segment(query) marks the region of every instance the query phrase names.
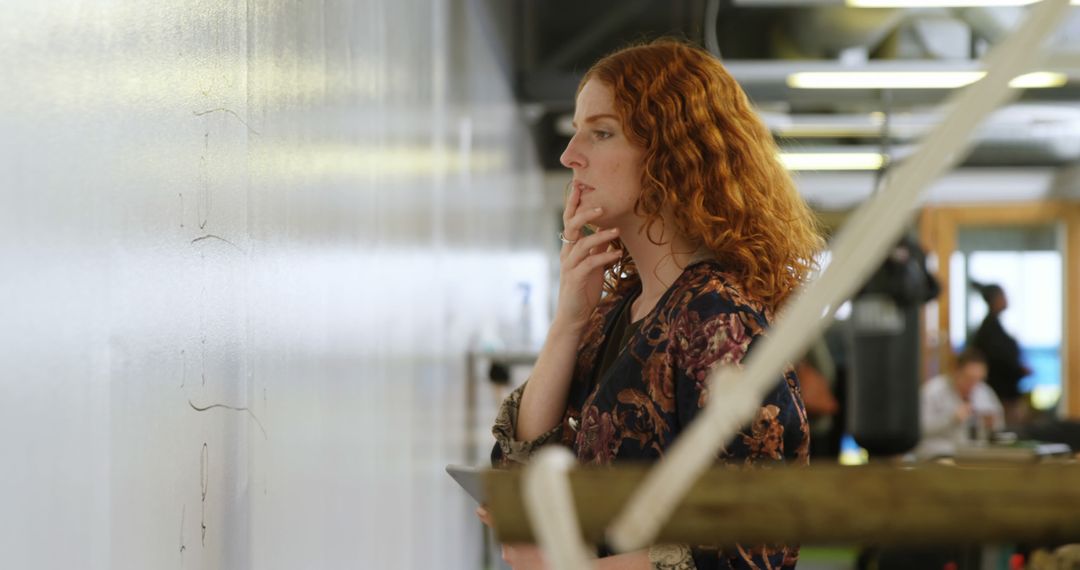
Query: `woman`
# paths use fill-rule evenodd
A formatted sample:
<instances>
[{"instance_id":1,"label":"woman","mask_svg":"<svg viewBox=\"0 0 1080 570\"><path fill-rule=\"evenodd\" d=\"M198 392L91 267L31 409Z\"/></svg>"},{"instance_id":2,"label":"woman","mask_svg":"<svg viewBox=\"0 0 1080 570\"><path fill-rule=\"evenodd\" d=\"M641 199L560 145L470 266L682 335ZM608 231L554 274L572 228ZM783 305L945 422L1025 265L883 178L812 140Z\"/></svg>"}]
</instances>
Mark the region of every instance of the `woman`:
<instances>
[{"instance_id":1,"label":"woman","mask_svg":"<svg viewBox=\"0 0 1080 570\"><path fill-rule=\"evenodd\" d=\"M1000 316L1008 307L1007 297L1002 287L996 284L983 284L972 281L972 285L978 290L988 308L988 313L969 344L986 356L987 372L986 382L994 391L1006 409L1006 422L1009 427L1015 428L1023 422L1025 404L1019 390L1019 384L1022 378L1031 374L1031 370L1022 362L1020 344L1003 327L1000 321Z\"/></svg>"},{"instance_id":2,"label":"woman","mask_svg":"<svg viewBox=\"0 0 1080 570\"><path fill-rule=\"evenodd\" d=\"M810 213L778 159L771 135L754 114L742 90L714 57L699 48L667 40L621 50L599 61L584 75L577 94L573 135L560 161L574 173L565 209L558 306L530 380L506 399L493 430L498 441L492 455L497 467L526 462L533 451L544 444L560 443L572 449L582 464L609 465L618 460L658 460L708 400L706 379L713 366L740 362L781 305L812 269L813 257L822 244ZM806 464L809 442L805 412L796 377L790 370L764 401L755 418L719 455L719 460L749 464L770 461ZM599 559L597 568L791 568L797 559L797 549L780 546L739 548L731 551L663 545L640 552ZM508 546L503 554L515 569L544 566L535 546Z\"/></svg>"}]
</instances>

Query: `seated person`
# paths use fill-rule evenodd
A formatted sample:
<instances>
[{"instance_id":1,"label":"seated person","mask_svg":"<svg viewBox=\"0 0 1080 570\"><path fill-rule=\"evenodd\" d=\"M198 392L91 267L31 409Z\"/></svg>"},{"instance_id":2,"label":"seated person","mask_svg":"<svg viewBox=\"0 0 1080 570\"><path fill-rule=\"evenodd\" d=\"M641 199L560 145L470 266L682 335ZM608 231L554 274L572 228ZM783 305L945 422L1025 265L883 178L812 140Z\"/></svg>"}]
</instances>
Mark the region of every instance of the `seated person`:
<instances>
[{"instance_id":1,"label":"seated person","mask_svg":"<svg viewBox=\"0 0 1080 570\"><path fill-rule=\"evenodd\" d=\"M920 418L922 437L915 454L921 458L955 455L958 447L972 444L976 433L987 434L1004 429L1005 423L1003 406L993 391L985 382L987 367L985 357L975 349L969 348L957 355L955 367L951 373L937 376L924 383L920 391Z\"/></svg>"}]
</instances>

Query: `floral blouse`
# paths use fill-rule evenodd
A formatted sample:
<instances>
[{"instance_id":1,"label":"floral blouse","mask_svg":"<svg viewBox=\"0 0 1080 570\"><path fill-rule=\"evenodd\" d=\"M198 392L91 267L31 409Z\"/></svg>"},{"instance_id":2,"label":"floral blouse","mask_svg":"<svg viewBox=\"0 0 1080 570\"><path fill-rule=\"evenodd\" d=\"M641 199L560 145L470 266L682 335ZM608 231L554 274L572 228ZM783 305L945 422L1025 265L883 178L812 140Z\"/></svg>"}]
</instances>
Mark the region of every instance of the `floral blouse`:
<instances>
[{"instance_id":1,"label":"floral blouse","mask_svg":"<svg viewBox=\"0 0 1080 570\"><path fill-rule=\"evenodd\" d=\"M517 410L524 386L512 392L502 406L493 431L497 441L492 453L493 464L499 468L526 462L535 449L545 444L560 443L572 449L582 464L609 465L617 461L659 459L708 400L707 376L714 365L739 364L766 328L771 314L758 302L745 296L716 260L705 260L689 265L664 294L602 376L597 379L595 374L606 337L611 333L623 306L632 300L640 288L640 281L624 283L619 292L603 298L591 316L591 321L580 346L562 423L537 439L523 442L515 440ZM767 395L752 422L743 428L718 455L718 462L752 464L789 462L800 465L808 464L809 434L805 410L796 375L791 368ZM722 550L706 547L672 546L652 547L649 557L656 569L794 568L798 557L797 546L765 545Z\"/></svg>"}]
</instances>

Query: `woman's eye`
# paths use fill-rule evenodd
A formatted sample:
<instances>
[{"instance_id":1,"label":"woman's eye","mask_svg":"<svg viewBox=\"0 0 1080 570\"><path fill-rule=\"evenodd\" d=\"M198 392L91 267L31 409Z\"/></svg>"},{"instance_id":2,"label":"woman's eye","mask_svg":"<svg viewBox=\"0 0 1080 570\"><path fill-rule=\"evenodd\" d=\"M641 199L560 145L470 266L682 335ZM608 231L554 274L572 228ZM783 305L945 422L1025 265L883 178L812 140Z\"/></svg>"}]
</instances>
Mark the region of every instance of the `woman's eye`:
<instances>
[{"instance_id":1,"label":"woman's eye","mask_svg":"<svg viewBox=\"0 0 1080 570\"><path fill-rule=\"evenodd\" d=\"M611 133L606 131L597 130L593 131L594 137L600 140L603 140L611 137L612 135Z\"/></svg>"}]
</instances>

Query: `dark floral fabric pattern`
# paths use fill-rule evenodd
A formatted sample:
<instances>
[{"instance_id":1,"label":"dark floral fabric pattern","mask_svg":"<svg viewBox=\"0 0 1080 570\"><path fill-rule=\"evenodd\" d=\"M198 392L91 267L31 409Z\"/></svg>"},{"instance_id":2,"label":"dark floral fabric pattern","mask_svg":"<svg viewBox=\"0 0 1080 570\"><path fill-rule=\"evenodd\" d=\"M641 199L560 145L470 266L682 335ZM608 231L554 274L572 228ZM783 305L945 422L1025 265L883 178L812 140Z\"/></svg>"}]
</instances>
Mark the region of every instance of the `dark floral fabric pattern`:
<instances>
[{"instance_id":1,"label":"dark floral fabric pattern","mask_svg":"<svg viewBox=\"0 0 1080 570\"><path fill-rule=\"evenodd\" d=\"M714 366L740 363L766 329L771 314L759 303L744 296L715 260L707 260L688 266L641 323L640 327L602 377L596 378L599 356L622 305L635 297L641 283L626 284L621 292L605 297L592 314L589 329L582 341L568 396L568 406L556 437L550 437L573 450L581 464L604 466L619 461L657 461L708 401L707 377ZM795 372L790 369L765 398L753 421L739 432L718 455L718 462L760 466L771 463L808 464L810 434ZM689 548L698 570L718 568L794 568L799 548L782 546L737 547L732 550ZM491 455L496 466L515 462L503 452L510 448L501 439Z\"/></svg>"},{"instance_id":2,"label":"dark floral fabric pattern","mask_svg":"<svg viewBox=\"0 0 1080 570\"><path fill-rule=\"evenodd\" d=\"M517 416L524 387L520 387L512 392L503 403L497 416L493 429L497 444L499 447L498 454L505 463L527 463L532 454L540 447L556 439L562 431L562 426L556 426L544 434L533 440L523 442L515 439Z\"/></svg>"}]
</instances>

